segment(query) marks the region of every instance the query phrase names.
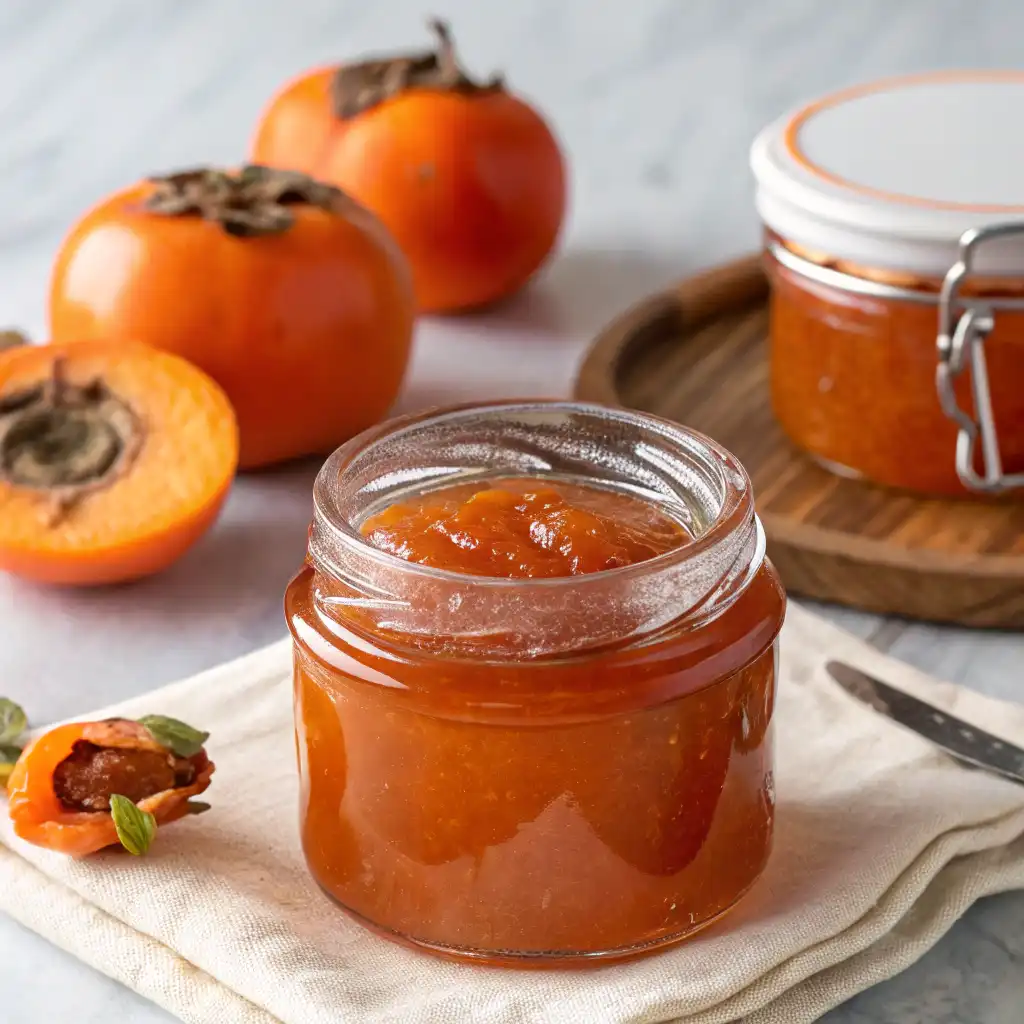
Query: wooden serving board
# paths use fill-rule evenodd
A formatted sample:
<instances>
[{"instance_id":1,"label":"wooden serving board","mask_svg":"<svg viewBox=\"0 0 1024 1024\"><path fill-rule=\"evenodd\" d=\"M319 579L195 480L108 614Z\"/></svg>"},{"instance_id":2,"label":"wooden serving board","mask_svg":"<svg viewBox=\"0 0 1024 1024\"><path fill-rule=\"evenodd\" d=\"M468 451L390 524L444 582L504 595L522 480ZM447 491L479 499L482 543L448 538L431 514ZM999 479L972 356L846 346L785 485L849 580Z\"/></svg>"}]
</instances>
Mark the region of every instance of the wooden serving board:
<instances>
[{"instance_id":1,"label":"wooden serving board","mask_svg":"<svg viewBox=\"0 0 1024 1024\"><path fill-rule=\"evenodd\" d=\"M791 593L888 614L973 626L1024 629L1024 500L925 499L833 475L812 462L787 440L773 418L768 394L767 281L756 255L688 279L675 288L647 299L615 321L596 339L581 368L574 393L580 399L636 408L684 423L716 439L741 459L753 480L758 510L767 534L770 555Z\"/></svg>"}]
</instances>

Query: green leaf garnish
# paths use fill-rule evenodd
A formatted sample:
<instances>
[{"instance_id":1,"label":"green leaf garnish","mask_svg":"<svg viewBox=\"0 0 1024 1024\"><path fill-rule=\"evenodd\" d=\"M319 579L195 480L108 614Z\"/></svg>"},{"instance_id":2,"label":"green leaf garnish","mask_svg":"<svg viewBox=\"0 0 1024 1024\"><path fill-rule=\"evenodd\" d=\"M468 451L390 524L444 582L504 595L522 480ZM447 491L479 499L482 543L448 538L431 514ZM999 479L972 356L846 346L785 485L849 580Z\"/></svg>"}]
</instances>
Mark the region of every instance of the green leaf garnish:
<instances>
[{"instance_id":1,"label":"green leaf garnish","mask_svg":"<svg viewBox=\"0 0 1024 1024\"><path fill-rule=\"evenodd\" d=\"M0 745L13 745L26 730L28 725L25 713L19 705L7 698L0 697Z\"/></svg>"},{"instance_id":2,"label":"green leaf garnish","mask_svg":"<svg viewBox=\"0 0 1024 1024\"><path fill-rule=\"evenodd\" d=\"M149 849L157 829L155 817L150 813L142 810L126 797L119 794L112 794L110 798L110 810L119 841L128 852L137 856L144 855Z\"/></svg>"},{"instance_id":3,"label":"green leaf garnish","mask_svg":"<svg viewBox=\"0 0 1024 1024\"><path fill-rule=\"evenodd\" d=\"M178 756L185 758L191 757L200 751L210 734L196 729L174 718L158 715L147 715L138 720L151 734L157 743L169 749Z\"/></svg>"},{"instance_id":4,"label":"green leaf garnish","mask_svg":"<svg viewBox=\"0 0 1024 1024\"><path fill-rule=\"evenodd\" d=\"M13 744L0 744L0 783L5 784L13 770L21 754L21 748Z\"/></svg>"}]
</instances>

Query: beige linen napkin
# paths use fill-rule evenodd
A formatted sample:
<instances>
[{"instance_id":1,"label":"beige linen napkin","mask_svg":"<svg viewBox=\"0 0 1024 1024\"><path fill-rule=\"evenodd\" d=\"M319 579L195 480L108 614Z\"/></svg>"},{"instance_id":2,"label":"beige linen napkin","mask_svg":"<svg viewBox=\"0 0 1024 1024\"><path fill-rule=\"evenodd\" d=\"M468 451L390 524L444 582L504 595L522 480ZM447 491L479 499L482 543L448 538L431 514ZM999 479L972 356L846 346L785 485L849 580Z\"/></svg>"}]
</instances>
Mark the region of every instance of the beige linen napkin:
<instances>
[{"instance_id":1,"label":"beige linen napkin","mask_svg":"<svg viewBox=\"0 0 1024 1024\"><path fill-rule=\"evenodd\" d=\"M719 925L677 949L632 964L580 972L521 972L456 965L408 951L370 935L329 904L305 873L297 836L295 753L291 729L290 646L285 642L102 713L167 713L212 729L210 748L219 768L209 795L214 810L162 830L148 858L137 859L112 851L78 863L27 845L0 828L0 908L100 970L195 1024L333 1024L343 1021L447 1024L451 1022L685 1022L787 1024L810 1021L856 992L901 970L923 954L978 897L1024 885L1024 787L961 768L926 744L860 706L828 680L822 668L827 655L852 662L1011 741L1024 742L1024 710L924 678L795 606L784 629L777 725L777 839L769 869L746 901Z\"/></svg>"}]
</instances>

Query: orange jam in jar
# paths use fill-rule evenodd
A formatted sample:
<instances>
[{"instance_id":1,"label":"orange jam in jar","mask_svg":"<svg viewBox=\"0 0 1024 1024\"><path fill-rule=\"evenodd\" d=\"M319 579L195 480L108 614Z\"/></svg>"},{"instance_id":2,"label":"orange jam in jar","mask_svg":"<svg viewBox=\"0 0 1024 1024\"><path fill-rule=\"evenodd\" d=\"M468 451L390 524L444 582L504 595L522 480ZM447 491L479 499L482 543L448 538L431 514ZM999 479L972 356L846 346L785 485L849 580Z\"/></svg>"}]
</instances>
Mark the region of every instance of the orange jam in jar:
<instances>
[{"instance_id":1,"label":"orange jam in jar","mask_svg":"<svg viewBox=\"0 0 1024 1024\"><path fill-rule=\"evenodd\" d=\"M999 494L1024 489L1024 141L1010 128L1024 102L1024 72L962 72L916 75L873 82L824 97L766 127L753 144L751 160L757 183L757 205L765 230L770 284L771 402L780 425L793 442L833 472L928 495L959 496Z\"/></svg>"},{"instance_id":2,"label":"orange jam in jar","mask_svg":"<svg viewBox=\"0 0 1024 1024\"><path fill-rule=\"evenodd\" d=\"M843 267L819 256L820 262L806 263L798 249L770 238L767 262L772 287L770 329L772 342L771 397L777 420L791 439L832 471L923 494L954 496L985 489L962 479L955 462L960 425L946 414L936 390L938 304L942 280L902 278L900 285L886 285L879 270ZM1005 310L985 340L986 372L994 425L1001 441L1000 468L1013 475L1024 474L1024 311ZM1024 281L1015 293L1011 282L986 282L976 294L1024 304ZM958 376L953 391L962 409L973 409L970 371ZM868 294L849 291L851 284L879 285ZM980 452L967 465L981 475ZM912 290L919 297L886 294L890 288L897 292Z\"/></svg>"},{"instance_id":3,"label":"orange jam in jar","mask_svg":"<svg viewBox=\"0 0 1024 1024\"><path fill-rule=\"evenodd\" d=\"M288 588L285 605L295 650L295 707L302 799L302 841L311 873L340 906L383 935L441 954L513 965L577 965L636 956L679 941L725 913L756 882L770 851L774 809L771 728L784 593L765 551L747 476L732 455L702 436L645 415L568 402L537 402L463 408L392 422L353 440L333 455L318 476L307 564Z\"/></svg>"},{"instance_id":4,"label":"orange jam in jar","mask_svg":"<svg viewBox=\"0 0 1024 1024\"><path fill-rule=\"evenodd\" d=\"M625 567L671 550L690 540L684 528L653 503L619 492L557 480L523 477L441 488L392 505L363 523L361 533L372 546L414 563L474 575L511 578L564 577Z\"/></svg>"}]
</instances>

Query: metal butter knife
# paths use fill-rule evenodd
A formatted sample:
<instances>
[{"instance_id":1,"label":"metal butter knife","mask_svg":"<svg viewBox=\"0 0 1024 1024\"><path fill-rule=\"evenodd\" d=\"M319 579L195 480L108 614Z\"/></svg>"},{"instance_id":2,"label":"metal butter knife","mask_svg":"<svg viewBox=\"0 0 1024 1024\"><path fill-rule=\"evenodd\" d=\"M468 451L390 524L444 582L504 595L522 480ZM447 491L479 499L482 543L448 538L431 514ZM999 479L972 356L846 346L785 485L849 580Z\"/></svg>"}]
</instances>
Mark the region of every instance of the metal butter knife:
<instances>
[{"instance_id":1,"label":"metal butter knife","mask_svg":"<svg viewBox=\"0 0 1024 1024\"><path fill-rule=\"evenodd\" d=\"M900 725L925 738L958 760L1020 783L1024 783L1024 750L961 720L905 692L899 690L845 663L830 660L825 667L835 681L853 696Z\"/></svg>"}]
</instances>

